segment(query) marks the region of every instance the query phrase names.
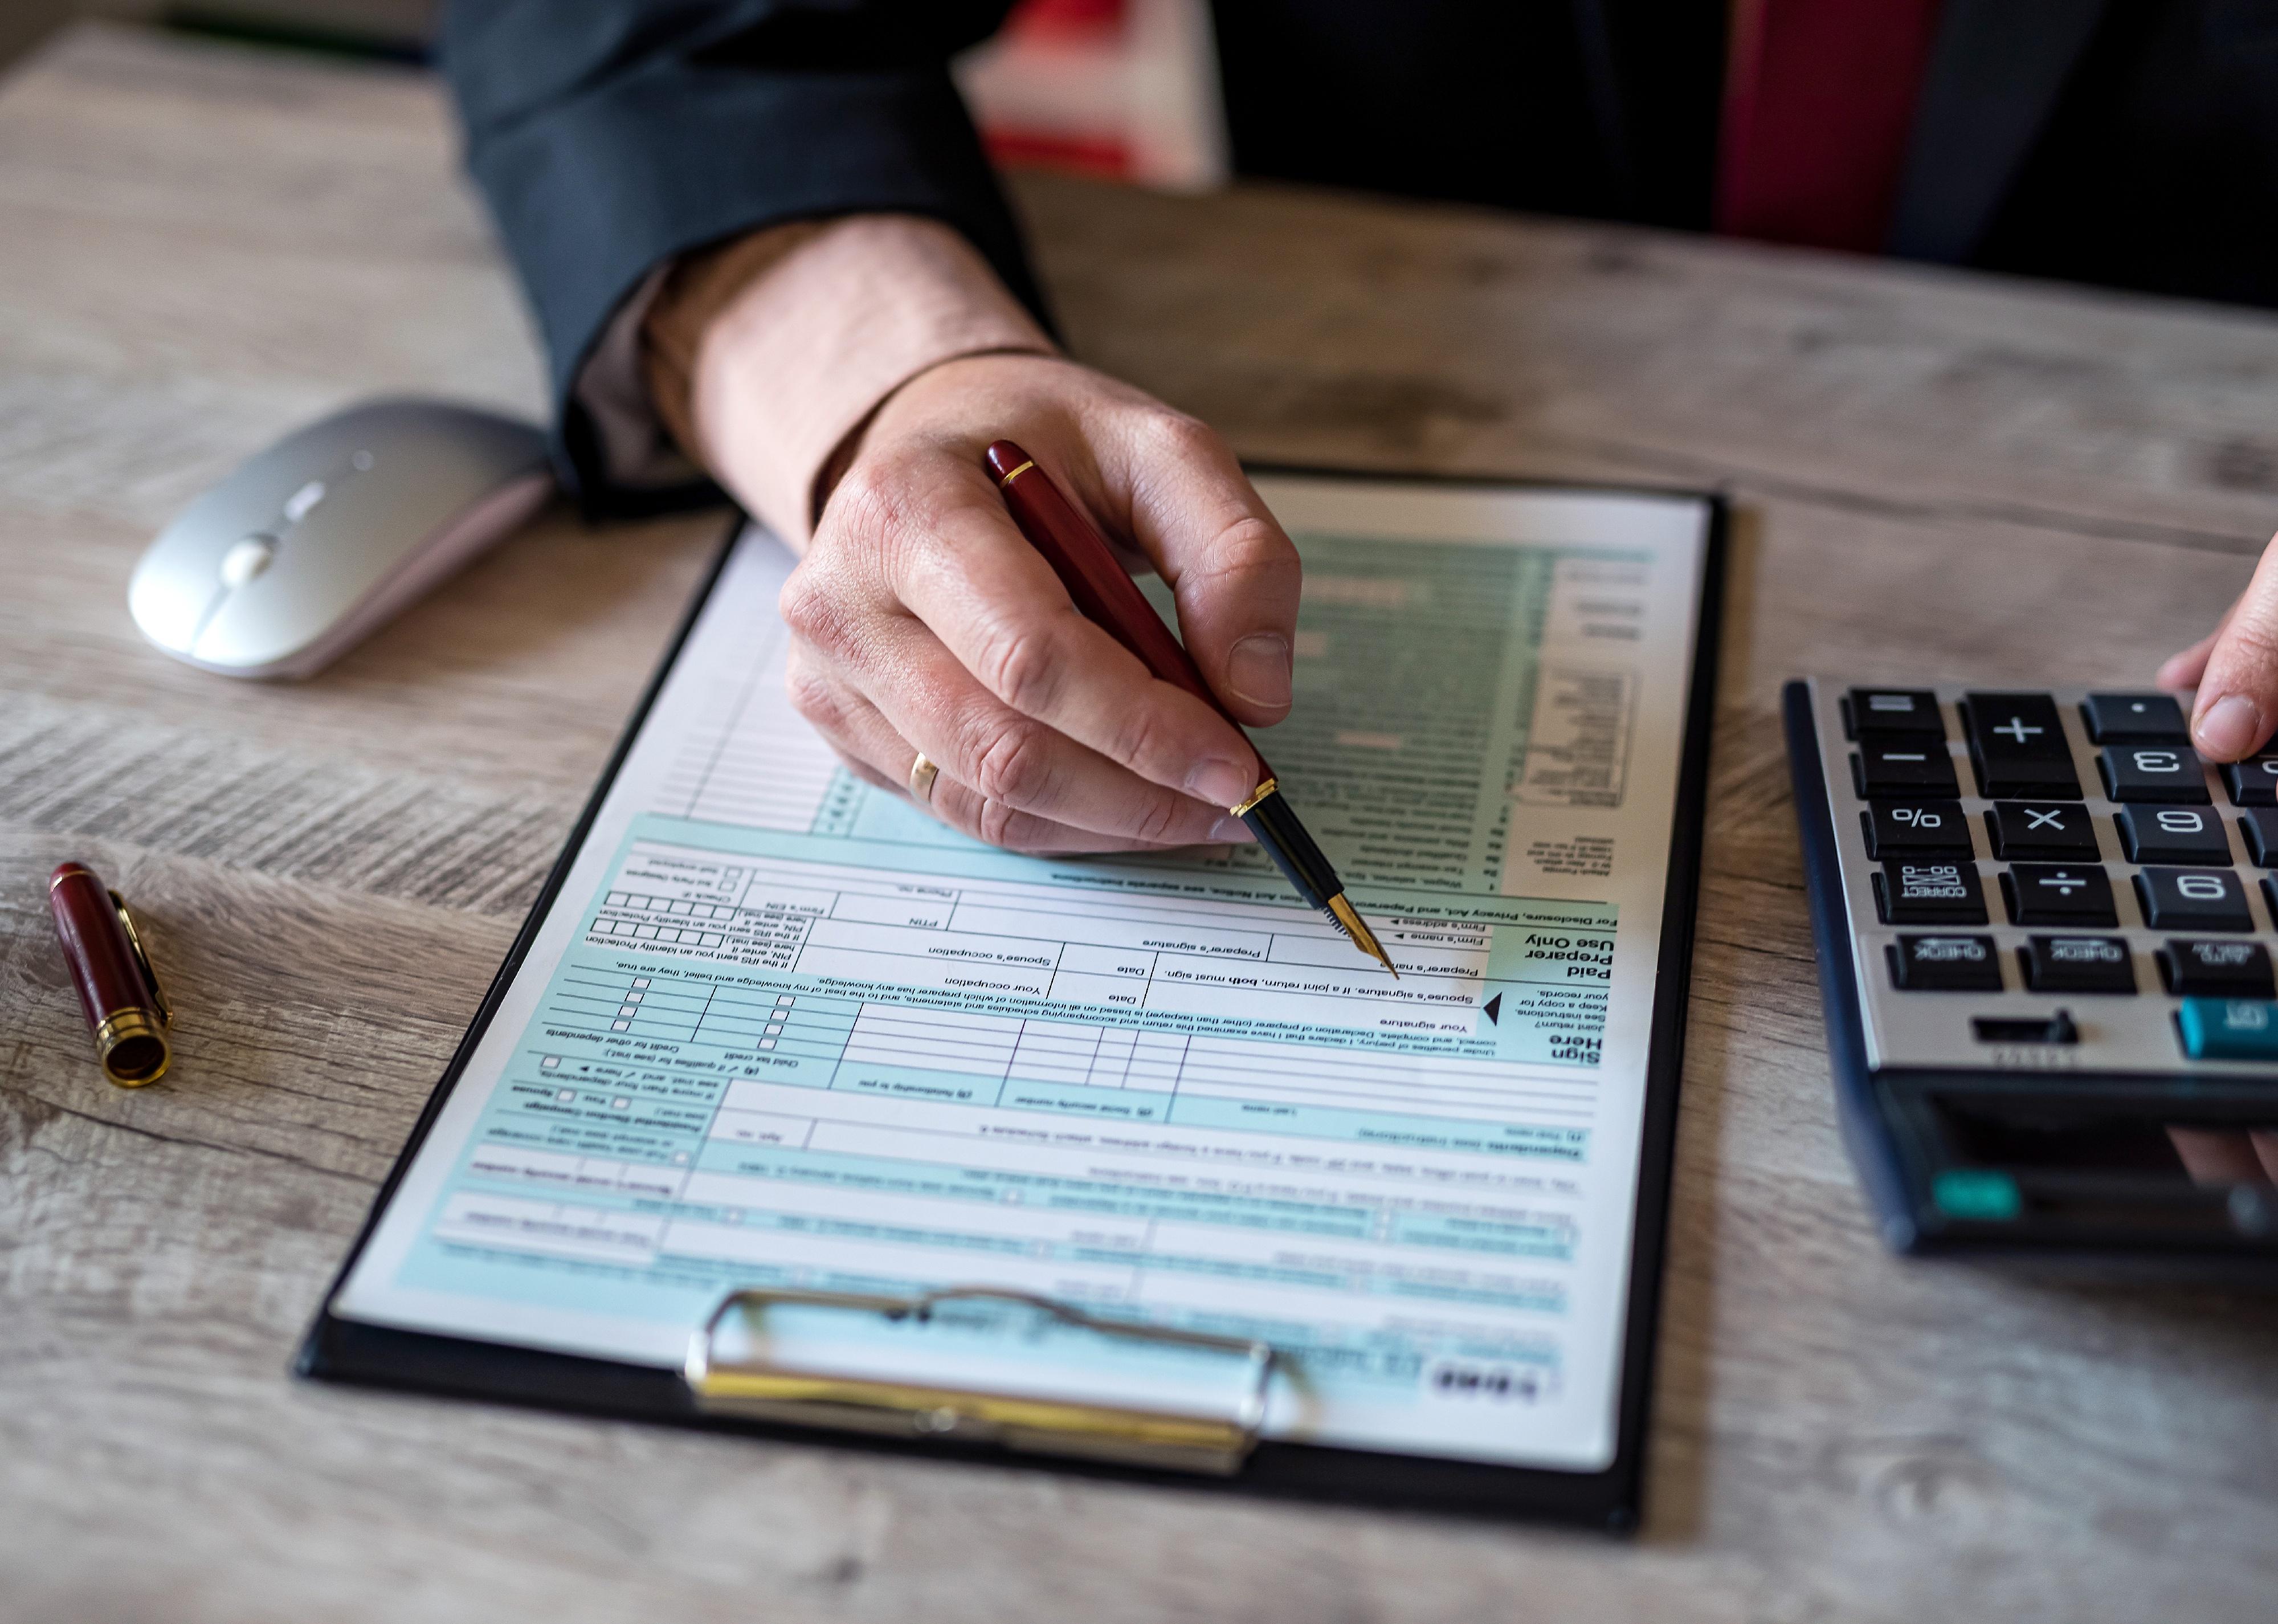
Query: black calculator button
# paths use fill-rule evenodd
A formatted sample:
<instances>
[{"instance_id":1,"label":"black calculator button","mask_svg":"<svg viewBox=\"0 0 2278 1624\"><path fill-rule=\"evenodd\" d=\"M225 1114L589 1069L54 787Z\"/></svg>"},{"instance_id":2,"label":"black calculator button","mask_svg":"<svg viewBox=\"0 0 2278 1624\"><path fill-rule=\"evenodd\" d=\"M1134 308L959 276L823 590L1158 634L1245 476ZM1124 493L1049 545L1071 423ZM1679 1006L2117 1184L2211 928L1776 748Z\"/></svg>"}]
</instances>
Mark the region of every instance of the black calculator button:
<instances>
[{"instance_id":1,"label":"black calculator button","mask_svg":"<svg viewBox=\"0 0 2278 1624\"><path fill-rule=\"evenodd\" d=\"M1862 800L1923 797L1957 797L1961 792L1952 757L1943 741L1930 739L1869 738L1852 756L1854 784Z\"/></svg>"},{"instance_id":2,"label":"black calculator button","mask_svg":"<svg viewBox=\"0 0 2278 1624\"><path fill-rule=\"evenodd\" d=\"M2114 818L2128 857L2137 863L2229 865L2233 860L2228 837L2220 817L2212 807L2136 805L2123 806Z\"/></svg>"},{"instance_id":3,"label":"black calculator button","mask_svg":"<svg viewBox=\"0 0 2278 1624\"><path fill-rule=\"evenodd\" d=\"M2125 938L2097 936L2033 935L2018 953L2029 989L2039 992L2134 994L2137 985L2131 956Z\"/></svg>"},{"instance_id":4,"label":"black calculator button","mask_svg":"<svg viewBox=\"0 0 2278 1624\"><path fill-rule=\"evenodd\" d=\"M1974 854L1966 816L1958 800L1916 800L1876 802L1860 814L1869 855L1880 861L1888 857L1938 854L1965 857Z\"/></svg>"},{"instance_id":5,"label":"black calculator button","mask_svg":"<svg viewBox=\"0 0 2278 1624\"><path fill-rule=\"evenodd\" d=\"M2267 949L2258 943L2227 940L2169 940L2155 954L2167 991L2177 996L2199 996L2268 1000L2274 996L2272 963Z\"/></svg>"},{"instance_id":6,"label":"black calculator button","mask_svg":"<svg viewBox=\"0 0 2278 1624\"><path fill-rule=\"evenodd\" d=\"M2236 822L2255 863L2262 867L2278 869L2278 808L2247 808Z\"/></svg>"},{"instance_id":7,"label":"black calculator button","mask_svg":"<svg viewBox=\"0 0 2278 1624\"><path fill-rule=\"evenodd\" d=\"M2176 700L2167 693L2090 693L2080 709L2091 739L2098 744L2171 741L2187 744L2189 738L2187 724Z\"/></svg>"},{"instance_id":8,"label":"black calculator button","mask_svg":"<svg viewBox=\"0 0 2278 1624\"><path fill-rule=\"evenodd\" d=\"M2103 867L2089 864L2017 864L2001 873L2001 885L2010 919L2018 925L2113 926L2118 923L2111 884Z\"/></svg>"},{"instance_id":9,"label":"black calculator button","mask_svg":"<svg viewBox=\"0 0 2278 1624\"><path fill-rule=\"evenodd\" d=\"M1947 735L1936 696L1933 691L1853 687L1843 702L1846 719L1854 739L1900 734L1929 737L1943 741Z\"/></svg>"},{"instance_id":10,"label":"black calculator button","mask_svg":"<svg viewBox=\"0 0 2278 1624\"><path fill-rule=\"evenodd\" d=\"M2261 755L2220 767L2228 797L2234 804L2242 808L2278 806L2278 755Z\"/></svg>"},{"instance_id":11,"label":"black calculator button","mask_svg":"<svg viewBox=\"0 0 2278 1624\"><path fill-rule=\"evenodd\" d=\"M1873 878L1878 909L1884 923L1896 924L1984 924L1989 920L1980 881L1974 861L1886 860Z\"/></svg>"},{"instance_id":12,"label":"black calculator button","mask_svg":"<svg viewBox=\"0 0 2278 1624\"><path fill-rule=\"evenodd\" d=\"M2004 987L1997 945L1992 937L1975 935L1903 935L1886 951L1895 986L1907 991L2000 992Z\"/></svg>"},{"instance_id":13,"label":"black calculator button","mask_svg":"<svg viewBox=\"0 0 2278 1624\"><path fill-rule=\"evenodd\" d=\"M2114 746L2100 752L2098 763L2110 800L2125 803L2207 804L2211 802L2200 759L2189 746L2169 744L2152 746Z\"/></svg>"},{"instance_id":14,"label":"black calculator button","mask_svg":"<svg viewBox=\"0 0 2278 1624\"><path fill-rule=\"evenodd\" d=\"M1971 693L1961 706L1972 761L1983 793L1991 799L2044 797L2077 801L2082 795L2056 703L2045 693Z\"/></svg>"},{"instance_id":15,"label":"black calculator button","mask_svg":"<svg viewBox=\"0 0 2278 1624\"><path fill-rule=\"evenodd\" d=\"M2243 885L2235 873L2226 870L2147 867L2137 875L2134 885L2146 923L2152 929L2228 931L2249 931L2255 929Z\"/></svg>"},{"instance_id":16,"label":"black calculator button","mask_svg":"<svg viewBox=\"0 0 2278 1624\"><path fill-rule=\"evenodd\" d=\"M2099 862L2100 854L2090 815L2083 804L2060 802L2001 801L1989 808L1984 816L1994 855L2006 860Z\"/></svg>"}]
</instances>

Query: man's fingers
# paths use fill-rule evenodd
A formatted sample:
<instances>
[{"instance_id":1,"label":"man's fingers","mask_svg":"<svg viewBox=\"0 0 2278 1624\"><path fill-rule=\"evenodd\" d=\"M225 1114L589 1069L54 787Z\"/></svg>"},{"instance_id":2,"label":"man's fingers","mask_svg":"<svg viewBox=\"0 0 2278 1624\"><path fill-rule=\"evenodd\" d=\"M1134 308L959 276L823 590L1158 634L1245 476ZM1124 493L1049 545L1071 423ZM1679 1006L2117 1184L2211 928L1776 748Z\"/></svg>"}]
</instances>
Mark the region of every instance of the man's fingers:
<instances>
[{"instance_id":1,"label":"man's fingers","mask_svg":"<svg viewBox=\"0 0 2278 1624\"><path fill-rule=\"evenodd\" d=\"M789 684L794 705L857 774L873 785L910 798L909 776L917 751L867 699L804 656L794 655ZM942 771L922 808L937 819L975 838L1016 851L1038 854L1165 849L1152 843L1108 837L997 805Z\"/></svg>"},{"instance_id":2,"label":"man's fingers","mask_svg":"<svg viewBox=\"0 0 2278 1624\"><path fill-rule=\"evenodd\" d=\"M1182 640L1212 689L1242 722L1257 726L1279 722L1291 708L1294 642L1302 570L1295 546L1250 485L1230 449L1214 432L1189 417L1150 413L1122 454L1132 534L1173 588Z\"/></svg>"},{"instance_id":3,"label":"man's fingers","mask_svg":"<svg viewBox=\"0 0 2278 1624\"><path fill-rule=\"evenodd\" d=\"M2179 693L2195 688L2200 684L2210 655L2219 635L2219 632L2203 638L2198 642L2171 656L2160 667L2155 676L2155 685L2161 689Z\"/></svg>"},{"instance_id":4,"label":"man's fingers","mask_svg":"<svg viewBox=\"0 0 2278 1624\"><path fill-rule=\"evenodd\" d=\"M1152 678L1138 659L1076 610L1048 563L1022 539L986 479L977 479L965 500L943 502L927 532L896 549L890 584L895 595L999 704L1055 731L1150 785L1143 804L1158 818L1166 807L1158 787L1222 810L1246 798L1260 777L1256 755L1237 730L1196 696ZM1150 834L1140 829L1086 824L1112 832ZM1085 817L1054 810L1052 815L1087 823Z\"/></svg>"},{"instance_id":5,"label":"man's fingers","mask_svg":"<svg viewBox=\"0 0 2278 1624\"><path fill-rule=\"evenodd\" d=\"M952 532L943 542L971 541L964 554L902 571L918 583L902 589L905 609L864 604L849 612L847 594L802 567L783 595L784 617L830 673L863 694L900 736L992 806L992 819L1015 810L1120 840L1169 846L1241 839L1247 832L1224 812L1255 780L1255 762L1234 729L1191 696L1151 680L1135 659L1075 613L1041 559L1028 555L1043 578L1007 585L988 535L961 538ZM1204 749L1216 749L1227 782L1245 778L1231 795L1206 801L1146 779L1073 736L1101 733L1164 772L1192 771ZM968 664L1007 685L1010 664L991 652L991 632L1007 615L1028 617L1039 629L1017 663L1008 702L983 684ZM1180 724L1204 742L1189 747L1173 734ZM1037 604L1046 592L1058 595L1059 608ZM1225 756L1233 749L1250 758L1238 766ZM944 645L936 624L967 648ZM913 540L903 550L922 554L928 544ZM1097 703L1078 702L1095 688ZM1168 714L1170 724L1144 724Z\"/></svg>"},{"instance_id":6,"label":"man's fingers","mask_svg":"<svg viewBox=\"0 0 2278 1624\"><path fill-rule=\"evenodd\" d=\"M2200 675L2191 725L2193 741L2203 755L2215 762L2235 761L2257 752L2278 725L2278 543L2267 549L2251 581L2212 643Z\"/></svg>"}]
</instances>

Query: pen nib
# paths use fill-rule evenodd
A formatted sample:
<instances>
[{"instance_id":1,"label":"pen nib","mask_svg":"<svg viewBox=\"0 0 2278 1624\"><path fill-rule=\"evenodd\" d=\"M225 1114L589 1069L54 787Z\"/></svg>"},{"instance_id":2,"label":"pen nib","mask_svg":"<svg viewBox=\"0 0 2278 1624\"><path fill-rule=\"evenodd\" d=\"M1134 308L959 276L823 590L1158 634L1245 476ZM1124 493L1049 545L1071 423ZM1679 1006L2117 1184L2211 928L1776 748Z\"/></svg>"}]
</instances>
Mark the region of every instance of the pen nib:
<instances>
[{"instance_id":1,"label":"pen nib","mask_svg":"<svg viewBox=\"0 0 2278 1624\"><path fill-rule=\"evenodd\" d=\"M1328 911L1358 948L1381 963L1397 981L1399 976L1397 969L1369 927L1342 893L1328 900Z\"/></svg>"}]
</instances>

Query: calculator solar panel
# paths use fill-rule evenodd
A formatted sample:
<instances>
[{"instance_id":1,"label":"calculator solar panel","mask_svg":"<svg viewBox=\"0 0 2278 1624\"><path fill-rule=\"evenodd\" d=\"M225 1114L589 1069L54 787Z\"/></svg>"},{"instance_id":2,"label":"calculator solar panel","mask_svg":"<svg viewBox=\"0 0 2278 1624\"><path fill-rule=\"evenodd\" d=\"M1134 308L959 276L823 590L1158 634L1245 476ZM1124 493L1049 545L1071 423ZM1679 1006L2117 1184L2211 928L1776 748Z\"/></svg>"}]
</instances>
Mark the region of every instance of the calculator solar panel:
<instances>
[{"instance_id":1,"label":"calculator solar panel","mask_svg":"<svg viewBox=\"0 0 2278 1624\"><path fill-rule=\"evenodd\" d=\"M2185 1252L2261 1269L2278 1259L2278 755L2218 769L2198 757L2176 700L2152 692L1884 686L1814 680L1789 684L1784 705L1837 1086L1847 1141L1887 1241L1902 1251L2053 1251L2147 1258Z\"/></svg>"}]
</instances>

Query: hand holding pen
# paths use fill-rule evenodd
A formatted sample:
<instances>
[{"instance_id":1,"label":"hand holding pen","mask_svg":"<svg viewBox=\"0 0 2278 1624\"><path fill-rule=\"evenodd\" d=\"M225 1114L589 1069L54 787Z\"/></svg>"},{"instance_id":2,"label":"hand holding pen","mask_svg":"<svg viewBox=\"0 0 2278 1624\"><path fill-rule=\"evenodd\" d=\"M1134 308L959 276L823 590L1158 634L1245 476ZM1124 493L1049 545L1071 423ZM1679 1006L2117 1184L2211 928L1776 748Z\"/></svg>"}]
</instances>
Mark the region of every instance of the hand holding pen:
<instances>
[{"instance_id":1,"label":"hand holding pen","mask_svg":"<svg viewBox=\"0 0 2278 1624\"><path fill-rule=\"evenodd\" d=\"M1266 726L1286 716L1300 574L1296 552L1216 434L1135 390L1059 359L1005 355L938 365L893 395L866 429L781 602L792 634L790 686L797 707L867 781L904 793L929 789L929 810L952 826L996 845L1028 852L1143 850L1250 838L1230 811L1259 781L1258 758L1236 725ZM1009 435L1044 459L1083 507L1138 548L1175 589L1180 632L1221 709L1152 675L1116 638L1076 613L1050 566L1021 537L981 457L990 439ZM919 752L939 771L929 785L910 782Z\"/></svg>"}]
</instances>

